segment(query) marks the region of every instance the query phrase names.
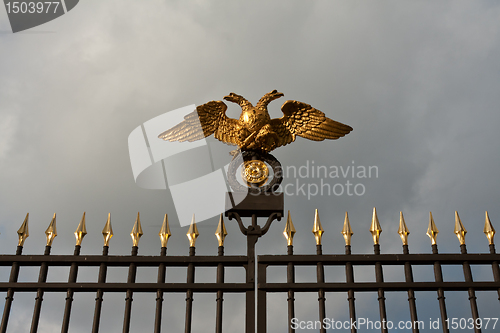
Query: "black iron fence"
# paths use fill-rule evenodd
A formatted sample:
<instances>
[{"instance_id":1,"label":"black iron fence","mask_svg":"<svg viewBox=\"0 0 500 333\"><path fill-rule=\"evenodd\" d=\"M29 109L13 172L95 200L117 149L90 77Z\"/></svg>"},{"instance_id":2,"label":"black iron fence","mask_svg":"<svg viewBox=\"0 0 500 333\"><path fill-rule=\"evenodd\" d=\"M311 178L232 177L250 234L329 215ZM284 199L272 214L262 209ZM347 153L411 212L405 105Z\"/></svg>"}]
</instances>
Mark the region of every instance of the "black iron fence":
<instances>
[{"instance_id":1,"label":"black iron fence","mask_svg":"<svg viewBox=\"0 0 500 333\"><path fill-rule=\"evenodd\" d=\"M409 232L401 214L399 233L403 242L402 254L381 254L378 240L381 230L375 209L370 230L373 236L374 254L351 254L350 242L352 233L347 214L342 232L346 240L345 254L323 254L321 242L323 231L317 211L313 229L317 246L317 255L297 255L293 253L293 237L295 230L289 214L284 233L288 246L287 255L260 255L255 262L255 245L258 239L268 231L273 221L282 217L281 207L270 214L262 227L257 223L259 214L246 211L240 215L236 209L226 213L230 219L235 219L247 240L247 256L224 255L224 239L227 233L222 215L216 233L219 243L218 256L201 256L195 254L195 244L198 231L193 220L187 235L190 242L189 256L167 256L167 244L170 232L166 215L160 233L162 247L159 256L143 256L138 254L138 245L142 232L139 215L131 233L133 244L131 255L125 256L108 255L109 241L113 234L109 218L103 230L104 244L102 255L80 255L81 242L86 233L84 216L75 234L77 241L73 255L51 255L51 245L56 235L55 214L46 232L47 244L43 255L22 255L23 243L28 236L28 215L18 232L19 244L15 255L0 255L0 266L11 266L9 282L0 282L0 290L7 293L0 331L7 332L10 313L15 294L25 292L36 292L30 332L37 333L44 293L49 292L66 294L61 332L68 332L71 316L71 308L75 293L91 292L96 294L92 328L95 333L99 331L102 303L108 293L125 293L123 332L129 332L132 309L132 300L135 293L156 293L156 306L154 332L161 332L163 293L186 293L185 332L191 332L193 295L197 293L210 293L214 295L216 311L215 332L222 332L223 306L224 293L240 293L246 296L246 314L245 331L264 333L267 329L267 293L286 293L288 309L288 332L294 332L295 304L295 293L313 292L318 294L318 330L323 333L327 331L325 292L342 292L346 294L351 324L357 322L355 294L362 292L378 292L381 332L388 332L385 298L385 292L404 291L408 293L408 308L413 324L419 321L415 295L416 291L436 291L441 317L441 328L444 333L450 332L446 306L445 291L467 291L474 331L480 333L483 326L478 311L475 292L479 290L496 291L500 297L500 255L496 253L493 239L495 231L487 215L484 230L489 242L490 253L478 254L467 253L465 242L466 231L456 213L455 232L460 242L461 254L439 254L436 239L438 231L431 216L427 232L432 242L432 254L410 254L407 242ZM463 266L464 282L448 282L443 280L442 269L443 265L459 265ZM312 283L297 283L295 271L296 266L316 266L317 281ZM494 281L486 282L477 282L473 280L471 265L491 265ZM434 282L414 282L412 268L423 264L434 268ZM385 282L382 266L402 266L405 274L405 282ZM158 275L156 283L136 283L137 267L157 267ZM216 283L201 283L195 281L195 267L216 267ZM46 282L48 271L53 266L69 266L68 282ZM354 276L354 266L372 266L375 273L375 282L356 282ZM119 283L106 281L107 267L128 267L127 282ZM78 267L99 267L98 281L86 283L77 282ZM166 281L166 267L187 267L186 283L175 283ZM245 282L229 283L224 281L226 267L243 267L246 271ZM329 266L343 266L345 270L345 282L325 282L325 268ZM286 283L268 283L267 267L284 266L287 270ZM20 268L25 266L39 267L38 282L18 282ZM251 217L250 225L243 224L242 217ZM350 325L348 329L353 333L357 331L357 325ZM419 332L419 325L413 325L412 332Z\"/></svg>"}]
</instances>

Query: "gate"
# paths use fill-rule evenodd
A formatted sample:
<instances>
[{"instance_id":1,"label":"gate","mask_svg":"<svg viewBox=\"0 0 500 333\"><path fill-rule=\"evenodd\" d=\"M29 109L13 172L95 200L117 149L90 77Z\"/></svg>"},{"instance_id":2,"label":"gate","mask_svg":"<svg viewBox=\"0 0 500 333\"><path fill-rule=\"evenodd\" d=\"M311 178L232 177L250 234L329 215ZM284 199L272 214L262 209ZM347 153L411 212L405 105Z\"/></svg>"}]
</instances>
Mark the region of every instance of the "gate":
<instances>
[{"instance_id":1,"label":"gate","mask_svg":"<svg viewBox=\"0 0 500 333\"><path fill-rule=\"evenodd\" d=\"M460 254L439 254L436 239L438 231L431 215L427 233L431 239L432 254L410 254L408 244L408 229L401 214L399 231L403 244L402 254L381 254L379 240L381 230L375 208L370 229L373 236L374 254L351 254L350 240L353 233L346 213L343 232L346 244L344 254L323 254L321 242L323 231L317 210L313 230L316 240L317 255L298 255L293 253L293 237L295 230L289 213L284 233L288 246L286 255L260 255L255 262L255 244L269 229L273 221L283 217L283 199L279 199L257 198L259 205L238 206L225 212L230 220L235 219L247 240L247 256L224 255L224 239L227 234L222 213L216 234L219 241L218 256L195 255L195 244L198 231L193 220L187 235L190 242L189 256L167 256L167 244L170 232L166 215L159 234L162 247L158 256L142 256L138 254L138 246L142 231L139 214L132 230L133 247L130 256L108 256L109 241L113 234L109 218L103 230L104 244L102 255L80 255L81 242L86 233L84 215L75 233L77 241L73 255L51 255L51 245L56 235L55 214L46 232L47 244L43 255L22 255L22 249L28 235L28 215L18 232L19 242L15 255L0 255L0 265L11 267L9 282L0 282L0 291L7 293L0 329L1 333L7 332L11 307L16 293L25 292L36 292L30 333L37 332L45 292L56 292L66 294L61 332L68 332L75 293L92 292L96 294L92 328L92 333L98 333L102 303L107 293L126 293L123 321L123 332L130 332L133 293L156 293L156 309L154 332L161 332L163 293L186 293L185 332L191 332L193 293L210 293L215 295L216 315L215 332L222 333L223 305L224 293L244 293L246 300L246 313L245 332L250 333L265 333L267 329L267 293L286 293L288 310L288 332L294 332L295 305L294 294L305 292L318 293L318 320L320 332L326 332L325 321L326 315L325 292L346 292L351 324L356 322L355 294L362 292L378 292L380 323L387 323L385 292L404 291L408 293L408 306L412 322L418 323L415 291L435 291L438 299L443 333L450 332L444 292L453 291L467 291L475 333L481 332L482 323L477 308L475 290L497 291L500 301L500 275L499 264L500 256L496 253L493 239L495 231L486 213L484 232L489 242L489 253L473 254L467 252L465 241L466 231L456 212L455 232L460 242ZM295 283L295 266L316 266L317 281L313 283ZM68 282L60 283L46 282L48 270L53 266L70 266ZM443 280L442 265L459 265L463 266L464 282L448 282ZM413 282L412 266L433 266L435 280L431 282ZM486 282L477 282L473 280L471 265L491 265L494 281ZM384 282L383 270L384 265L399 266L404 269L405 282ZM158 269L157 283L136 283L137 267L153 267ZM354 267L360 265L374 267L376 282L356 282L354 278ZM127 283L112 283L106 281L107 267L128 267ZM216 283L200 283L195 281L195 267L216 267ZM98 280L91 283L77 283L78 268L85 266L99 267ZM246 282L236 283L224 282L225 267L243 267L246 271ZM287 278L285 283L267 283L267 267L283 266L287 268ZM345 266L346 282L325 282L325 269L329 266ZM187 267L186 283L166 282L166 267ZM18 282L19 269L24 266L39 267L38 282ZM357 325L349 325L351 333L357 332ZM380 328L382 333L388 332L388 327L384 324ZM267 219L262 226L258 222L259 216ZM244 217L251 218L248 226L242 221ZM419 332L419 326L414 326L412 332Z\"/></svg>"}]
</instances>

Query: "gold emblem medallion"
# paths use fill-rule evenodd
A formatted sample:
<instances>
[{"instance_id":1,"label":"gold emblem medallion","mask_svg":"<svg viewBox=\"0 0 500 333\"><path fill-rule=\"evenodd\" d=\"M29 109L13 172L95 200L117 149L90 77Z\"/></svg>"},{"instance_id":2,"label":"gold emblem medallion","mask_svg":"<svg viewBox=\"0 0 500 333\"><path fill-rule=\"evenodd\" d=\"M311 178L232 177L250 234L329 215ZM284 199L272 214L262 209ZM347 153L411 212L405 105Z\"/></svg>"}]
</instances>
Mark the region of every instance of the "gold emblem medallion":
<instances>
[{"instance_id":1,"label":"gold emblem medallion","mask_svg":"<svg viewBox=\"0 0 500 333\"><path fill-rule=\"evenodd\" d=\"M267 166L263 161L257 160L251 160L245 162L241 170L242 179L246 181L248 186L254 185L261 186L265 184L269 176L269 170Z\"/></svg>"}]
</instances>

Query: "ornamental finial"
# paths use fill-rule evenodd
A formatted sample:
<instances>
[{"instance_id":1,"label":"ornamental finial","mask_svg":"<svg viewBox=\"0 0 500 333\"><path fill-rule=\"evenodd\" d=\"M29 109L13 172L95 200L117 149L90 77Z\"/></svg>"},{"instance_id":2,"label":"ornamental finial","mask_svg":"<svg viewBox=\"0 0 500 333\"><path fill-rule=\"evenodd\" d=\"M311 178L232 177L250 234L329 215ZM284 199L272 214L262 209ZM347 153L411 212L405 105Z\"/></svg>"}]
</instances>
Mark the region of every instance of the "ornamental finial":
<instances>
[{"instance_id":1,"label":"ornamental finial","mask_svg":"<svg viewBox=\"0 0 500 333\"><path fill-rule=\"evenodd\" d=\"M402 211L400 211L400 221L399 226L398 233L402 239L403 245L408 245L408 236L410 233L410 232L406 225L403 215Z\"/></svg>"},{"instance_id":2,"label":"ornamental finial","mask_svg":"<svg viewBox=\"0 0 500 333\"><path fill-rule=\"evenodd\" d=\"M346 245L349 246L351 245L351 238L353 234L349 220L347 211L345 214L344 226L343 224L343 226L342 233L344 237Z\"/></svg>"},{"instance_id":3,"label":"ornamental finial","mask_svg":"<svg viewBox=\"0 0 500 333\"><path fill-rule=\"evenodd\" d=\"M130 235L133 241L133 246L137 248L140 238L143 234L142 228L140 220L139 212L138 211L137 217Z\"/></svg>"},{"instance_id":4,"label":"ornamental finial","mask_svg":"<svg viewBox=\"0 0 500 333\"><path fill-rule=\"evenodd\" d=\"M494 236L496 232L489 218L488 212L486 210L485 215L485 220L484 233L485 233L490 245L494 244Z\"/></svg>"},{"instance_id":5,"label":"ornamental finial","mask_svg":"<svg viewBox=\"0 0 500 333\"><path fill-rule=\"evenodd\" d=\"M108 213L108 218L106 223L102 231L102 232L104 239L104 246L109 246L109 243L110 239L114 236L111 224L110 213Z\"/></svg>"},{"instance_id":6,"label":"ornamental finial","mask_svg":"<svg viewBox=\"0 0 500 333\"><path fill-rule=\"evenodd\" d=\"M291 217L290 211L288 211L288 216L284 231L283 230L283 234L287 241L287 245L290 246L294 245L293 244L293 238L296 232L296 230L294 227Z\"/></svg>"},{"instance_id":7,"label":"ornamental finial","mask_svg":"<svg viewBox=\"0 0 500 333\"><path fill-rule=\"evenodd\" d=\"M430 237L432 246L433 245L436 245L436 239L439 232L438 228L436 226L431 212L430 211L429 223L428 228L426 234Z\"/></svg>"},{"instance_id":8,"label":"ornamental finial","mask_svg":"<svg viewBox=\"0 0 500 333\"><path fill-rule=\"evenodd\" d=\"M54 213L53 217L48 227L45 232L47 240L46 246L52 246L52 243L54 239L57 235L56 224L56 213Z\"/></svg>"},{"instance_id":9,"label":"ornamental finial","mask_svg":"<svg viewBox=\"0 0 500 333\"><path fill-rule=\"evenodd\" d=\"M376 210L375 206L373 210L372 222L370 228L370 232L372 233L373 241L375 245L379 244L379 238L382 231L382 229L380 225L376 211Z\"/></svg>"},{"instance_id":10,"label":"ornamental finial","mask_svg":"<svg viewBox=\"0 0 500 333\"><path fill-rule=\"evenodd\" d=\"M321 224L319 216L318 209L315 210L315 215L314 224L312 229L312 233L314 234L316 242L316 245L321 245L322 235L324 232L324 230Z\"/></svg>"},{"instance_id":11,"label":"ornamental finial","mask_svg":"<svg viewBox=\"0 0 500 333\"><path fill-rule=\"evenodd\" d=\"M455 211L455 223L454 232L459 240L461 245L464 245L465 243L465 236L467 232L467 231L463 225L457 211Z\"/></svg>"},{"instance_id":12,"label":"ornamental finial","mask_svg":"<svg viewBox=\"0 0 500 333\"><path fill-rule=\"evenodd\" d=\"M190 247L195 247L196 238L200 235L199 234L198 229L195 222L195 215L193 214L192 222L191 223L188 231L186 234L190 244Z\"/></svg>"},{"instance_id":13,"label":"ornamental finial","mask_svg":"<svg viewBox=\"0 0 500 333\"><path fill-rule=\"evenodd\" d=\"M159 236L161 240L161 247L167 247L168 239L171 235L170 229L169 226L168 218L167 214L165 214L163 223L160 230L159 235Z\"/></svg>"},{"instance_id":14,"label":"ornamental finial","mask_svg":"<svg viewBox=\"0 0 500 333\"><path fill-rule=\"evenodd\" d=\"M224 222L223 215L222 213L220 214L219 223L215 233L216 237L217 237L219 246L224 246L224 240L227 235L227 231Z\"/></svg>"},{"instance_id":15,"label":"ornamental finial","mask_svg":"<svg viewBox=\"0 0 500 333\"><path fill-rule=\"evenodd\" d=\"M19 239L18 244L18 246L24 246L25 239L29 237L28 222L29 217L29 213L27 213L27 214L24 221L18 231L17 231Z\"/></svg>"},{"instance_id":16,"label":"ornamental finial","mask_svg":"<svg viewBox=\"0 0 500 333\"><path fill-rule=\"evenodd\" d=\"M84 212L81 220L75 232L74 233L76 240L76 244L77 246L81 246L82 241L85 236L87 233L86 229L85 216L85 212Z\"/></svg>"}]
</instances>

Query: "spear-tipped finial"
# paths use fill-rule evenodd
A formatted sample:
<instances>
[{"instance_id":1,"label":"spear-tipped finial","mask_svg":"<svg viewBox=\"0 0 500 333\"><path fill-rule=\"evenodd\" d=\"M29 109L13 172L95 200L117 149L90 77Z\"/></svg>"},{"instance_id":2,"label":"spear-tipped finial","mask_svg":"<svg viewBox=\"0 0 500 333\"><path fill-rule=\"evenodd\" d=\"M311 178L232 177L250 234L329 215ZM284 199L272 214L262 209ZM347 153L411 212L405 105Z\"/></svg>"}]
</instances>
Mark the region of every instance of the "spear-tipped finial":
<instances>
[{"instance_id":1,"label":"spear-tipped finial","mask_svg":"<svg viewBox=\"0 0 500 333\"><path fill-rule=\"evenodd\" d=\"M284 231L283 230L283 234L287 241L287 245L290 246L294 245L293 244L293 238L296 232L296 230L294 227L291 217L290 211L288 211L288 216Z\"/></svg>"},{"instance_id":2,"label":"spear-tipped finial","mask_svg":"<svg viewBox=\"0 0 500 333\"><path fill-rule=\"evenodd\" d=\"M18 246L24 246L25 239L29 237L28 222L29 217L29 213L27 213L27 214L24 221L18 231L17 231L19 239L18 244Z\"/></svg>"},{"instance_id":3,"label":"spear-tipped finial","mask_svg":"<svg viewBox=\"0 0 500 333\"><path fill-rule=\"evenodd\" d=\"M496 232L492 225L487 211L485 213L485 220L484 233L485 233L490 245L494 244L494 236Z\"/></svg>"},{"instance_id":4,"label":"spear-tipped finial","mask_svg":"<svg viewBox=\"0 0 500 333\"><path fill-rule=\"evenodd\" d=\"M195 217L193 213L193 216L191 224L187 233L186 234L190 244L190 247L195 247L196 238L200 235L199 234L195 221Z\"/></svg>"},{"instance_id":5,"label":"spear-tipped finial","mask_svg":"<svg viewBox=\"0 0 500 333\"><path fill-rule=\"evenodd\" d=\"M220 216L219 223L215 233L216 238L217 236L219 246L224 246L224 240L227 235L227 231L225 225L223 217L223 215L221 212Z\"/></svg>"},{"instance_id":6,"label":"spear-tipped finial","mask_svg":"<svg viewBox=\"0 0 500 333\"><path fill-rule=\"evenodd\" d=\"M139 240L140 238L143 234L142 228L140 220L139 211L138 214L132 230L130 234L131 237L133 241L133 246L136 247L138 246Z\"/></svg>"},{"instance_id":7,"label":"spear-tipped finial","mask_svg":"<svg viewBox=\"0 0 500 333\"><path fill-rule=\"evenodd\" d=\"M312 233L314 234L316 242L316 245L321 245L322 235L324 232L324 230L321 224L319 216L318 209L316 209L315 212L315 217L314 224L312 229Z\"/></svg>"},{"instance_id":8,"label":"spear-tipped finial","mask_svg":"<svg viewBox=\"0 0 500 333\"><path fill-rule=\"evenodd\" d=\"M400 210L400 221L399 226L398 233L402 239L403 245L408 245L408 236L410 233L410 232L405 223L404 216L403 218L403 214Z\"/></svg>"},{"instance_id":9,"label":"spear-tipped finial","mask_svg":"<svg viewBox=\"0 0 500 333\"><path fill-rule=\"evenodd\" d=\"M459 240L461 245L464 245L465 243L465 236L467 232L461 221L457 211L455 211L455 223L454 232Z\"/></svg>"},{"instance_id":10,"label":"spear-tipped finial","mask_svg":"<svg viewBox=\"0 0 500 333\"><path fill-rule=\"evenodd\" d=\"M382 229L380 225L376 211L376 209L374 206L373 213L372 222L370 228L370 232L372 233L373 239L375 245L379 244L379 238L382 231Z\"/></svg>"},{"instance_id":11,"label":"spear-tipped finial","mask_svg":"<svg viewBox=\"0 0 500 333\"><path fill-rule=\"evenodd\" d=\"M85 220L85 212L84 212L81 220L75 232L74 233L76 240L76 244L77 246L81 246L82 241L86 234L87 234Z\"/></svg>"},{"instance_id":12,"label":"spear-tipped finial","mask_svg":"<svg viewBox=\"0 0 500 333\"><path fill-rule=\"evenodd\" d=\"M108 213L108 218L106 223L102 231L102 232L104 239L104 246L109 246L109 242L113 235L114 235L113 232L111 225L110 213Z\"/></svg>"},{"instance_id":13,"label":"spear-tipped finial","mask_svg":"<svg viewBox=\"0 0 500 333\"><path fill-rule=\"evenodd\" d=\"M48 227L45 232L47 240L46 246L52 246L52 243L54 239L57 235L56 226L56 213L54 213L53 217Z\"/></svg>"},{"instance_id":14,"label":"spear-tipped finial","mask_svg":"<svg viewBox=\"0 0 500 333\"><path fill-rule=\"evenodd\" d=\"M436 226L431 212L430 211L429 223L428 228L426 234L430 237L432 246L433 245L436 245L436 241L437 235L439 232L438 228Z\"/></svg>"},{"instance_id":15,"label":"spear-tipped finial","mask_svg":"<svg viewBox=\"0 0 500 333\"><path fill-rule=\"evenodd\" d=\"M346 245L349 246L351 245L351 238L353 234L353 232L351 228L348 216L348 214L346 211L345 216L344 224L343 226L342 233L344 237Z\"/></svg>"},{"instance_id":16,"label":"spear-tipped finial","mask_svg":"<svg viewBox=\"0 0 500 333\"><path fill-rule=\"evenodd\" d=\"M171 234L169 226L168 218L167 214L165 214L163 223L159 233L159 236L161 240L161 247L167 247L168 238L172 235Z\"/></svg>"}]
</instances>

